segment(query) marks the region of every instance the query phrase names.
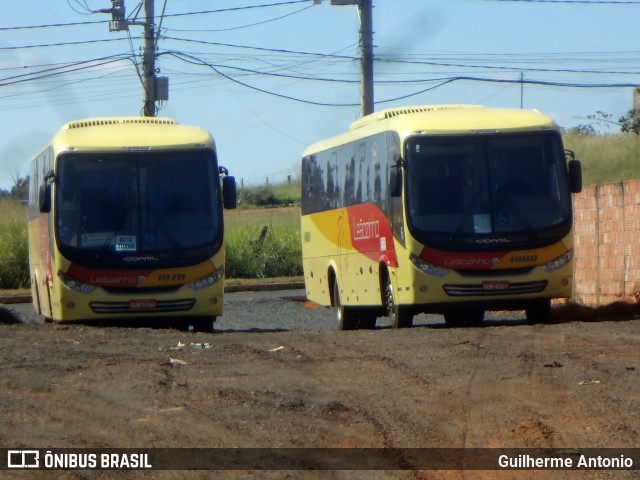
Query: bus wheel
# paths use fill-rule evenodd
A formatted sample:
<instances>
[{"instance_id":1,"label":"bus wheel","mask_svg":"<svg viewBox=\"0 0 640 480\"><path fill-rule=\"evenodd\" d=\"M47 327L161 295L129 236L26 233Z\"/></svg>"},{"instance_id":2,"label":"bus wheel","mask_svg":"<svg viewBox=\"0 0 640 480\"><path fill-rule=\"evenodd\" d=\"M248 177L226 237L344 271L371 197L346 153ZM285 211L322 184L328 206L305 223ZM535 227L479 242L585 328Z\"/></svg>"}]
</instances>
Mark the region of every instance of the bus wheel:
<instances>
[{"instance_id":1,"label":"bus wheel","mask_svg":"<svg viewBox=\"0 0 640 480\"><path fill-rule=\"evenodd\" d=\"M444 312L444 316L446 324L452 327L463 327L467 326L474 327L482 326L484 319L484 310L476 309L471 309L469 310L452 310Z\"/></svg>"},{"instance_id":2,"label":"bus wheel","mask_svg":"<svg viewBox=\"0 0 640 480\"><path fill-rule=\"evenodd\" d=\"M407 328L413 326L413 317L414 315L410 308L406 306L397 305L394 299L394 292L390 277L387 272L386 279L386 286L384 292L385 297L384 300L387 315L391 317L391 324L393 328Z\"/></svg>"},{"instance_id":3,"label":"bus wheel","mask_svg":"<svg viewBox=\"0 0 640 480\"><path fill-rule=\"evenodd\" d=\"M336 315L338 330L354 330L358 327L359 317L357 308L349 307L344 306L341 301L338 283L336 280L333 287L333 298Z\"/></svg>"},{"instance_id":4,"label":"bus wheel","mask_svg":"<svg viewBox=\"0 0 640 480\"><path fill-rule=\"evenodd\" d=\"M203 318L199 318L192 321L193 331L195 332L214 333L214 324L216 317L205 317Z\"/></svg>"},{"instance_id":5,"label":"bus wheel","mask_svg":"<svg viewBox=\"0 0 640 480\"><path fill-rule=\"evenodd\" d=\"M525 310L527 321L532 324L543 323L549 323L551 314L551 299L543 299L541 300L537 300L526 307Z\"/></svg>"}]
</instances>

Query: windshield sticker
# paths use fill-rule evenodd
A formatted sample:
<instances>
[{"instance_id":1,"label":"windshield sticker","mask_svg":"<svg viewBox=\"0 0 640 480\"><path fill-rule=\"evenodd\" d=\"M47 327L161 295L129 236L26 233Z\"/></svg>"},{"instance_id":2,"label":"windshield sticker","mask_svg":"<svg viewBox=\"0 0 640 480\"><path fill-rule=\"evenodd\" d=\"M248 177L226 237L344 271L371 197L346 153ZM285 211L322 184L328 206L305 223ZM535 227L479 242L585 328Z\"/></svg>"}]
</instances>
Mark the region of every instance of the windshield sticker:
<instances>
[{"instance_id":1,"label":"windshield sticker","mask_svg":"<svg viewBox=\"0 0 640 480\"><path fill-rule=\"evenodd\" d=\"M137 251L136 242L136 235L116 235L115 242L115 250L120 252L127 251Z\"/></svg>"},{"instance_id":2,"label":"windshield sticker","mask_svg":"<svg viewBox=\"0 0 640 480\"><path fill-rule=\"evenodd\" d=\"M490 215L486 214L473 214L474 230L475 233L491 233L491 219Z\"/></svg>"}]
</instances>

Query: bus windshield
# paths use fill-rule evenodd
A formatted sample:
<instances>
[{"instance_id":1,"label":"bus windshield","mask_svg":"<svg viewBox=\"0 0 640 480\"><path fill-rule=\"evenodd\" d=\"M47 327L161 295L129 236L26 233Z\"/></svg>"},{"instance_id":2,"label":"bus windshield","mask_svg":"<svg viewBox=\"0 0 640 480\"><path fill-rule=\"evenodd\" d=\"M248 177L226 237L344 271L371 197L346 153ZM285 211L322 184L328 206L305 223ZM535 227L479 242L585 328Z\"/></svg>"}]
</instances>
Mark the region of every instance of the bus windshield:
<instances>
[{"instance_id":1,"label":"bus windshield","mask_svg":"<svg viewBox=\"0 0 640 480\"><path fill-rule=\"evenodd\" d=\"M559 134L553 132L535 132L537 133L470 136L414 136L407 140L407 190L406 194L408 222L413 235L423 244L448 248L473 245L495 248L497 243L509 244L511 249L519 242L531 246L537 243L541 245L557 240L568 233L571 225L571 200L568 184L566 163Z\"/></svg>"},{"instance_id":2,"label":"bus windshield","mask_svg":"<svg viewBox=\"0 0 640 480\"><path fill-rule=\"evenodd\" d=\"M71 260L92 266L131 266L132 259L141 258L168 266L185 261L193 262L195 257L209 258L220 246L223 228L217 168L214 153L206 150L185 150L168 152L67 153L60 156L56 178L56 238L62 254Z\"/></svg>"}]
</instances>

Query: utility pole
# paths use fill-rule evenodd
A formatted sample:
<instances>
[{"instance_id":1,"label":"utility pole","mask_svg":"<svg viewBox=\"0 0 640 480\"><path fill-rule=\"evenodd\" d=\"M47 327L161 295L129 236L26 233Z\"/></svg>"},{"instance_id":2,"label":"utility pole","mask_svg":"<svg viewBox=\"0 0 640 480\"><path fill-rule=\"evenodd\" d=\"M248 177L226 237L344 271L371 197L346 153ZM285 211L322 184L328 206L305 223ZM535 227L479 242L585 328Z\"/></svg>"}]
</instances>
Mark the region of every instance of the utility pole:
<instances>
[{"instance_id":1,"label":"utility pole","mask_svg":"<svg viewBox=\"0 0 640 480\"><path fill-rule=\"evenodd\" d=\"M112 15L112 20L109 26L109 31L128 31L130 25L144 26L144 43L142 67L143 67L143 75L142 80L144 91L144 105L143 110L144 116L151 117L156 116L156 101L168 100L168 77L157 77L155 60L156 56L155 49L157 44L154 20L154 0L144 0L144 8L145 18L143 22L127 20L125 16L125 11L124 0L111 0L112 8L99 10L100 13L108 13ZM134 13L137 17L137 8Z\"/></svg>"},{"instance_id":2,"label":"utility pole","mask_svg":"<svg viewBox=\"0 0 640 480\"><path fill-rule=\"evenodd\" d=\"M373 37L372 14L372 0L360 0L358 7L359 8L361 29L360 30L360 43L362 51L361 62L362 92L361 107L363 116L374 113L373 59Z\"/></svg>"},{"instance_id":3,"label":"utility pole","mask_svg":"<svg viewBox=\"0 0 640 480\"><path fill-rule=\"evenodd\" d=\"M374 112L374 88L373 65L373 33L372 10L372 0L331 0L331 5L357 5L360 19L360 37L361 59L361 86L362 90L361 101L361 115L364 116Z\"/></svg>"},{"instance_id":4,"label":"utility pole","mask_svg":"<svg viewBox=\"0 0 640 480\"><path fill-rule=\"evenodd\" d=\"M155 47L154 0L145 0L144 44L143 65L143 81L145 93L144 106L144 116L149 117L156 117L156 78L155 55Z\"/></svg>"}]
</instances>

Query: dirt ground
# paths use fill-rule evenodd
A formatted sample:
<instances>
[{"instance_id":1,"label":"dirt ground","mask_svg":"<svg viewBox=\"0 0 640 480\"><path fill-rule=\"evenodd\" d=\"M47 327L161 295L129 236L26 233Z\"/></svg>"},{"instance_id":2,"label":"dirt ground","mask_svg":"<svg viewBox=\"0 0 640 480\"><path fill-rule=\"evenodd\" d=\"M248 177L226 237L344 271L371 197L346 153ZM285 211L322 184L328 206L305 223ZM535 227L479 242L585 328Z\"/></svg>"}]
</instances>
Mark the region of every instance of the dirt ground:
<instances>
[{"instance_id":1,"label":"dirt ground","mask_svg":"<svg viewBox=\"0 0 640 480\"><path fill-rule=\"evenodd\" d=\"M384 448L631 448L640 446L640 318L635 305L621 312L555 310L556 323L549 325L499 324L476 328L423 328L343 332L229 332L206 334L157 329L45 324L14 324L0 320L0 446L7 448L154 448L158 447L239 448L367 447ZM109 471L0 471L2 479L186 478L383 479L523 479L638 479L639 471L588 470L584 471L521 470L517 471L399 470L267 471L262 470L117 472Z\"/></svg>"}]
</instances>

